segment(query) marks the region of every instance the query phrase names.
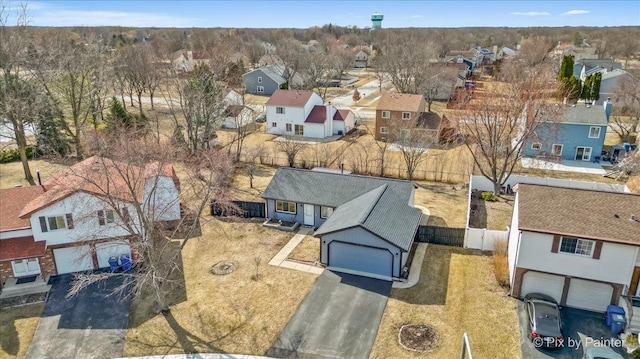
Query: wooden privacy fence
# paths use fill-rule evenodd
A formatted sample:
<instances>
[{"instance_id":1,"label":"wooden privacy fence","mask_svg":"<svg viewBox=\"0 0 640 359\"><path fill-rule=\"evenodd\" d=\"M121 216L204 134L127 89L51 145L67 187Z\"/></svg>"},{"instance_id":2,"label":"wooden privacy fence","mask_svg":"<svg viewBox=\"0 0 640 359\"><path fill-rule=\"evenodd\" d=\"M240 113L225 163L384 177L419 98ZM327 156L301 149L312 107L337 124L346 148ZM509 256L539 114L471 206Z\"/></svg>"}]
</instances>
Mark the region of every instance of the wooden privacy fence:
<instances>
[{"instance_id":1,"label":"wooden privacy fence","mask_svg":"<svg viewBox=\"0 0 640 359\"><path fill-rule=\"evenodd\" d=\"M246 218L266 218L266 206L264 202L232 201L240 210L230 210L222 208L212 201L211 206L211 216L238 216Z\"/></svg>"},{"instance_id":2,"label":"wooden privacy fence","mask_svg":"<svg viewBox=\"0 0 640 359\"><path fill-rule=\"evenodd\" d=\"M416 242L438 244L459 247L464 247L465 228L455 228L420 225L416 234L415 239Z\"/></svg>"}]
</instances>

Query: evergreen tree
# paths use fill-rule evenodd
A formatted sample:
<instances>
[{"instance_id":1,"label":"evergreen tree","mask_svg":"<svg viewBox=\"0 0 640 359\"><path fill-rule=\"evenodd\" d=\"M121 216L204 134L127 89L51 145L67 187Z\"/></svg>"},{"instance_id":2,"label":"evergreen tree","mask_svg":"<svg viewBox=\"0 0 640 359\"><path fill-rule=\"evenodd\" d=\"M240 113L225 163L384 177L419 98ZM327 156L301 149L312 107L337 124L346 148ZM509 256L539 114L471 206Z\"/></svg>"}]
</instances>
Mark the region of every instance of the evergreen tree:
<instances>
[{"instance_id":1,"label":"evergreen tree","mask_svg":"<svg viewBox=\"0 0 640 359\"><path fill-rule=\"evenodd\" d=\"M62 133L63 130L60 125L60 122L56 120L56 114L51 110L55 107L45 104L39 111L36 126L37 131L36 136L36 151L39 156L66 156L70 151L70 146L69 142Z\"/></svg>"},{"instance_id":2,"label":"evergreen tree","mask_svg":"<svg viewBox=\"0 0 640 359\"><path fill-rule=\"evenodd\" d=\"M560 68L557 77L558 81L561 81L569 78L573 76L574 59L573 55L565 55L562 60Z\"/></svg>"},{"instance_id":3,"label":"evergreen tree","mask_svg":"<svg viewBox=\"0 0 640 359\"><path fill-rule=\"evenodd\" d=\"M579 97L580 99L589 100L591 97L591 93L592 75L588 75L585 79L584 83L582 87L582 90Z\"/></svg>"},{"instance_id":4,"label":"evergreen tree","mask_svg":"<svg viewBox=\"0 0 640 359\"><path fill-rule=\"evenodd\" d=\"M132 125L132 115L126 110L121 102L116 97L112 97L107 114L106 119L107 128L111 130L122 127L126 128L130 128Z\"/></svg>"},{"instance_id":5,"label":"evergreen tree","mask_svg":"<svg viewBox=\"0 0 640 359\"><path fill-rule=\"evenodd\" d=\"M592 80L590 88L591 88L590 98L595 101L599 100L599 96L602 77L602 73L598 72L598 73L594 74Z\"/></svg>"}]
</instances>

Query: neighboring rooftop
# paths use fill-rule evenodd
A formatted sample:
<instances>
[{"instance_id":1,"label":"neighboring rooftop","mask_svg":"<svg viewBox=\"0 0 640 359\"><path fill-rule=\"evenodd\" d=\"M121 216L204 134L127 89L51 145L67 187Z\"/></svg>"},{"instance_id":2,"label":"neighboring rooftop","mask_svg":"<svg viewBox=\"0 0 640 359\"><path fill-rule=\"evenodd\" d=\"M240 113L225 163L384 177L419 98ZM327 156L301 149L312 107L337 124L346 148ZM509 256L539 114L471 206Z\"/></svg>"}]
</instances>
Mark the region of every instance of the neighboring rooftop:
<instances>
[{"instance_id":1,"label":"neighboring rooftop","mask_svg":"<svg viewBox=\"0 0 640 359\"><path fill-rule=\"evenodd\" d=\"M272 95L266 103L267 106L274 106L297 107L303 107L309 100L314 93L313 91L297 90L289 90L277 89Z\"/></svg>"},{"instance_id":2,"label":"neighboring rooftop","mask_svg":"<svg viewBox=\"0 0 640 359\"><path fill-rule=\"evenodd\" d=\"M519 183L517 187L519 199L518 225L520 230L525 230L565 235L570 235L585 238L608 240L612 241L640 243L640 195L627 193L609 192ZM631 220L631 216L635 216L638 221Z\"/></svg>"},{"instance_id":3,"label":"neighboring rooftop","mask_svg":"<svg viewBox=\"0 0 640 359\"><path fill-rule=\"evenodd\" d=\"M375 110L401 111L418 112L424 112L424 98L422 95L410 94L404 94L392 92L383 92Z\"/></svg>"},{"instance_id":4,"label":"neighboring rooftop","mask_svg":"<svg viewBox=\"0 0 640 359\"><path fill-rule=\"evenodd\" d=\"M343 121L348 117L351 112L350 110L346 109L338 109L335 113L333 119L334 120L339 121Z\"/></svg>"},{"instance_id":5,"label":"neighboring rooftop","mask_svg":"<svg viewBox=\"0 0 640 359\"><path fill-rule=\"evenodd\" d=\"M307 117L304 122L307 123L316 123L321 124L325 122L327 117L326 115L327 107L323 105L315 105L312 110Z\"/></svg>"},{"instance_id":6,"label":"neighboring rooftop","mask_svg":"<svg viewBox=\"0 0 640 359\"><path fill-rule=\"evenodd\" d=\"M411 202L414 184L410 181L364 176L329 173L289 168L279 168L262 195L263 198L305 203L337 208L335 212L320 228L316 234L322 234L359 225L404 250L408 251L421 217L421 212L413 207Z\"/></svg>"}]
</instances>

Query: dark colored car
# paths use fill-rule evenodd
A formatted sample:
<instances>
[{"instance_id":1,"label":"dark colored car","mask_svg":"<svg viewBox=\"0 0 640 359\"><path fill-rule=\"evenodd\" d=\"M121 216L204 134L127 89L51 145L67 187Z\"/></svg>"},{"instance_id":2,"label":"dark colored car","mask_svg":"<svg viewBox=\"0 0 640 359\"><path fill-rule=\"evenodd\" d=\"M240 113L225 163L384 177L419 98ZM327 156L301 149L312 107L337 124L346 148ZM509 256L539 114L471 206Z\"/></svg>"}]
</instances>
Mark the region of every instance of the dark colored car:
<instances>
[{"instance_id":1,"label":"dark colored car","mask_svg":"<svg viewBox=\"0 0 640 359\"><path fill-rule=\"evenodd\" d=\"M267 119L266 116L266 114L262 114L258 116L257 117L255 120L256 123L265 123Z\"/></svg>"},{"instance_id":2,"label":"dark colored car","mask_svg":"<svg viewBox=\"0 0 640 359\"><path fill-rule=\"evenodd\" d=\"M560 310L555 299L547 295L539 293L530 293L525 296L525 304L529 321L529 329L530 327L529 337L532 341L535 347L553 349L564 346L564 337L562 331L562 326Z\"/></svg>"}]
</instances>

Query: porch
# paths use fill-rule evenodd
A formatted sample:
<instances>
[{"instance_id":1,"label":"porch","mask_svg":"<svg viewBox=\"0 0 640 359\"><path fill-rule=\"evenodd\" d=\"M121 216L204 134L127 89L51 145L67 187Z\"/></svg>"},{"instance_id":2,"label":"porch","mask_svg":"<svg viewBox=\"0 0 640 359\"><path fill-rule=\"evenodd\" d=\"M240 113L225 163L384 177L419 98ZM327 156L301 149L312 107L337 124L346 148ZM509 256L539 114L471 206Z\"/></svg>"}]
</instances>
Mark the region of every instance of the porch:
<instances>
[{"instance_id":1,"label":"porch","mask_svg":"<svg viewBox=\"0 0 640 359\"><path fill-rule=\"evenodd\" d=\"M32 294L45 293L51 289L51 285L48 285L48 278L44 278L42 274L39 274L34 276L18 278L7 278L0 292L0 299L4 299L14 297Z\"/></svg>"},{"instance_id":2,"label":"porch","mask_svg":"<svg viewBox=\"0 0 640 359\"><path fill-rule=\"evenodd\" d=\"M596 162L571 160L557 159L524 157L526 158L522 158L522 167L527 168L535 168L549 170L563 171L585 173L604 175L606 172L600 164Z\"/></svg>"}]
</instances>

